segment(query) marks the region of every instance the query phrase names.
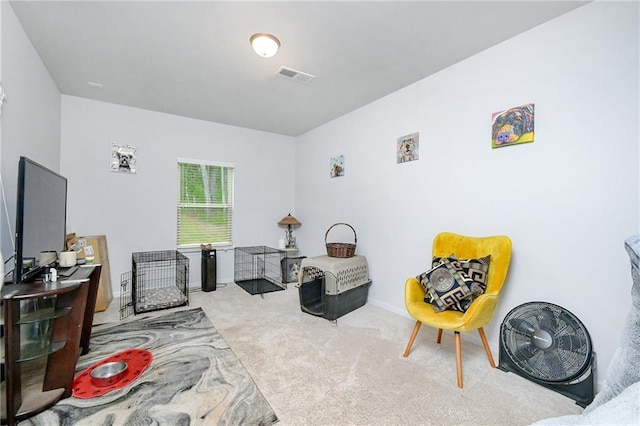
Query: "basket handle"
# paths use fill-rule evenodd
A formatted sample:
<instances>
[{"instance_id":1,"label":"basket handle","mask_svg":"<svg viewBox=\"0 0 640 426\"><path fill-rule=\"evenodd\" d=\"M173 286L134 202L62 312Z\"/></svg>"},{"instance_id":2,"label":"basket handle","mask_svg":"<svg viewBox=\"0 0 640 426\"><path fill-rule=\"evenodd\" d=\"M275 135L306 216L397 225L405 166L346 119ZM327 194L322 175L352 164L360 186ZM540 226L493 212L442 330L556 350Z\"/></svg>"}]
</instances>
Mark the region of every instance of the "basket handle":
<instances>
[{"instance_id":1,"label":"basket handle","mask_svg":"<svg viewBox=\"0 0 640 426\"><path fill-rule=\"evenodd\" d=\"M326 231L325 236L325 246L327 243L327 237L330 230L334 227L338 225L343 225L347 226L352 229L352 230L354 234L354 243L357 244L357 235L355 229L350 225L346 223L335 223Z\"/></svg>"}]
</instances>

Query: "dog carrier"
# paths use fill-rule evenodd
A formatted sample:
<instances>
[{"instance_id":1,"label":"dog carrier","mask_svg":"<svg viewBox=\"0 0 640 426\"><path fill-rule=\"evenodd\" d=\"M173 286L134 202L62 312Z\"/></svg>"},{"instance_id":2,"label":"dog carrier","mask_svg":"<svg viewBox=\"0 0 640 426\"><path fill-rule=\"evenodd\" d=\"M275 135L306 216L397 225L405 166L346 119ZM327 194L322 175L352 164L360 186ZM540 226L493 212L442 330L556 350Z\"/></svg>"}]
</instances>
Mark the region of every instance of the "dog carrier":
<instances>
[{"instance_id":1,"label":"dog carrier","mask_svg":"<svg viewBox=\"0 0 640 426\"><path fill-rule=\"evenodd\" d=\"M332 321L364 305L367 300L369 288L372 282L369 277L367 262L365 257L359 255L347 258L341 258L322 256L302 259L298 283L299 295L301 310L312 315L319 316Z\"/></svg>"}]
</instances>

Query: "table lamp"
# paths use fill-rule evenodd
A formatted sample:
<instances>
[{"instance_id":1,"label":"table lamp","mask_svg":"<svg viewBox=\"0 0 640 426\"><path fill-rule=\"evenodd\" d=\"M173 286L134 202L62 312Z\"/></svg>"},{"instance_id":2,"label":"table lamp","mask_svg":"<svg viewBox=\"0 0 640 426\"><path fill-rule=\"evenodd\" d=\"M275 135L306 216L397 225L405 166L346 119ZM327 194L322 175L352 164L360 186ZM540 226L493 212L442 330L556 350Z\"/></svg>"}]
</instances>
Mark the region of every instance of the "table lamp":
<instances>
[{"instance_id":1,"label":"table lamp","mask_svg":"<svg viewBox=\"0 0 640 426\"><path fill-rule=\"evenodd\" d=\"M286 216L278 222L278 225L287 225L286 236L286 248L291 249L296 248L295 238L293 235L293 231L292 226L300 226L301 224L297 219L290 214Z\"/></svg>"}]
</instances>

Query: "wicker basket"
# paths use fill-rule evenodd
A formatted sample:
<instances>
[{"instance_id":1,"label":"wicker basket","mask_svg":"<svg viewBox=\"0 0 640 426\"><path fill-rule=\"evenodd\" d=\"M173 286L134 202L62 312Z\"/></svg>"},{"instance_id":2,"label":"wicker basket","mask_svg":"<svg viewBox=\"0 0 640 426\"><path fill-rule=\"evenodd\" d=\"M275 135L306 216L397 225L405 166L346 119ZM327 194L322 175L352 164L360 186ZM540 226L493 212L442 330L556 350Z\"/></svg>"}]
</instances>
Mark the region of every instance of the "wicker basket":
<instances>
[{"instance_id":1,"label":"wicker basket","mask_svg":"<svg viewBox=\"0 0 640 426\"><path fill-rule=\"evenodd\" d=\"M357 237L355 229L350 225L346 223L335 223L326 231L325 236L325 241L328 257L346 258L354 257L356 248L357 241ZM337 225L344 225L350 227L354 234L354 243L327 243L327 237L330 230Z\"/></svg>"}]
</instances>

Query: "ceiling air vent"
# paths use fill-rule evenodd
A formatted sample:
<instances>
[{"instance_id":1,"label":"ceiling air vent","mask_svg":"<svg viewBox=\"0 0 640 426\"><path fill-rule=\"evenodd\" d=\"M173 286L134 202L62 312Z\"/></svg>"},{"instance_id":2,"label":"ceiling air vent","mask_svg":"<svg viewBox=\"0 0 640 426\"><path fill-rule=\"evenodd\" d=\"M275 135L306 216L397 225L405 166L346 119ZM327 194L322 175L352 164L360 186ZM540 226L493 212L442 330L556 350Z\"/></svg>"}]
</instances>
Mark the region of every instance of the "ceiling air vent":
<instances>
[{"instance_id":1,"label":"ceiling air vent","mask_svg":"<svg viewBox=\"0 0 640 426\"><path fill-rule=\"evenodd\" d=\"M313 80L316 77L313 75L296 70L287 67L281 66L276 73L276 76L281 77L287 79L296 81L300 83L307 84Z\"/></svg>"}]
</instances>

